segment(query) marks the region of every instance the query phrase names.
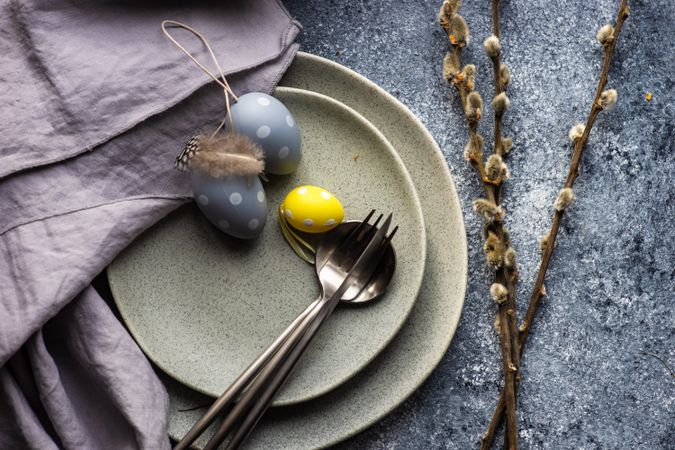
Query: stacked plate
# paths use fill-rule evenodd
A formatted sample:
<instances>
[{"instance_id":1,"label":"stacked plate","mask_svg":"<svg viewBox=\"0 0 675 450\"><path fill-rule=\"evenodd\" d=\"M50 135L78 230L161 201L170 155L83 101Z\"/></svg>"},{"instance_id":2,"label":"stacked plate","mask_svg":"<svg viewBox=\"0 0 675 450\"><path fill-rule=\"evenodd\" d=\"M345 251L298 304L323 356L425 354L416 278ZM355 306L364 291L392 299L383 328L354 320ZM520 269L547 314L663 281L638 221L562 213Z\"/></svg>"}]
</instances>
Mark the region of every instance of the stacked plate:
<instances>
[{"instance_id":1,"label":"stacked plate","mask_svg":"<svg viewBox=\"0 0 675 450\"><path fill-rule=\"evenodd\" d=\"M313 268L299 260L285 243L278 228L275 208L287 192L301 183L324 187L343 201L348 219L362 218L368 210L392 211L400 229L394 243L398 258L397 272L383 300L361 308L339 307L320 332L271 408L244 446L253 449L323 448L337 443L375 423L405 400L429 375L448 348L460 315L465 293L467 262L465 234L459 202L446 164L434 140L412 113L387 93L355 72L322 58L300 53L274 93L291 110L303 133L303 159L301 169L289 177L273 179L266 187L271 212L262 238L247 243L229 239L205 221L192 205L182 208L145 233L110 266L108 274L115 301L129 329L150 359L160 368L171 398L170 435L180 439L210 404L263 349L319 294ZM208 439L209 431L195 444L199 449Z\"/></svg>"}]
</instances>

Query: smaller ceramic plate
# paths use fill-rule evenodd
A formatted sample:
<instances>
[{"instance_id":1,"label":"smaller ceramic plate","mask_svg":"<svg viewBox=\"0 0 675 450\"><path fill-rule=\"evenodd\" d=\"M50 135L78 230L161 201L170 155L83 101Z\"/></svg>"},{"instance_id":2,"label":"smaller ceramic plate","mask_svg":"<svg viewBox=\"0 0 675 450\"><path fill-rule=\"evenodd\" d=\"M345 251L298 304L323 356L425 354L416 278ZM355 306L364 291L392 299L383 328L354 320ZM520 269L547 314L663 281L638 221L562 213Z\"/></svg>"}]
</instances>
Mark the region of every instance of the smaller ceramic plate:
<instances>
[{"instance_id":1,"label":"smaller ceramic plate","mask_svg":"<svg viewBox=\"0 0 675 450\"><path fill-rule=\"evenodd\" d=\"M208 223L192 203L176 211L140 237L113 262L108 271L111 288L120 313L136 340L150 358L168 374L197 391L216 397L256 358L319 293L314 268L298 258L286 243L279 229L276 208L291 189L302 184L318 185L333 193L344 205L347 219L362 219L370 209L394 213L395 223L400 227L394 243L397 254L397 270L385 298L364 307L339 306L317 336L277 399L275 405L296 403L319 396L343 383L365 366L387 345L404 323L414 304L422 279L426 250L425 229L420 206L412 181L398 155L377 129L351 109L323 95L285 88L277 97L291 110L302 131L303 157L300 169L291 176L273 177L265 185L269 208L267 223L262 235L254 241L241 241L228 237Z\"/></svg>"}]
</instances>

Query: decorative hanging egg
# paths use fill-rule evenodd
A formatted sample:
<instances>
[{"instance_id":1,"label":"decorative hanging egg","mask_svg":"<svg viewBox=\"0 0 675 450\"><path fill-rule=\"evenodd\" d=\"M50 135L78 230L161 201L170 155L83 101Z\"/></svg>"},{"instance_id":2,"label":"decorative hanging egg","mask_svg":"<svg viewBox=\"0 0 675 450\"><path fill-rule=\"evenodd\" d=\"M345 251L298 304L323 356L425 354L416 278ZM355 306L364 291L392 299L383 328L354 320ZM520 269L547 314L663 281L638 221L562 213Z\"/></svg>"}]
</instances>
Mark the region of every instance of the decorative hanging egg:
<instances>
[{"instance_id":1,"label":"decorative hanging egg","mask_svg":"<svg viewBox=\"0 0 675 450\"><path fill-rule=\"evenodd\" d=\"M289 174L295 171L301 162L301 137L300 130L289 110L277 99L269 95L258 92L252 92L239 97L237 102L231 106L231 116L235 131L247 136L264 150L266 172L270 174L281 175ZM225 125L229 128L230 124L228 119Z\"/></svg>"},{"instance_id":2,"label":"decorative hanging egg","mask_svg":"<svg viewBox=\"0 0 675 450\"><path fill-rule=\"evenodd\" d=\"M286 221L294 228L307 233L320 233L325 232L333 228L343 221L344 217L344 210L342 204L338 201L336 197L329 192L319 187L313 186L302 186L293 190L287 195L282 203L281 208Z\"/></svg>"},{"instance_id":3,"label":"decorative hanging egg","mask_svg":"<svg viewBox=\"0 0 675 450\"><path fill-rule=\"evenodd\" d=\"M266 220L267 202L262 184L257 176L248 176L234 175L216 178L199 171L191 171L194 199L203 213L214 225L227 234L242 239L251 239L257 237L262 231Z\"/></svg>"}]
</instances>

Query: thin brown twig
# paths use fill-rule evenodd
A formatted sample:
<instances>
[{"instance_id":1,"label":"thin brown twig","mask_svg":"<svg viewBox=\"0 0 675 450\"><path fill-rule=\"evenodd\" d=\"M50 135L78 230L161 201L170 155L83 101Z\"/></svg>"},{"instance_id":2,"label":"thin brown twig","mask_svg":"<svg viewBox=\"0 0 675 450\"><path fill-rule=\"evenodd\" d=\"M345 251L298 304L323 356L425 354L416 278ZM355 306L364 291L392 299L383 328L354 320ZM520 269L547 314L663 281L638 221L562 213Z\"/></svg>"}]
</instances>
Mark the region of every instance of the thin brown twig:
<instances>
[{"instance_id":1,"label":"thin brown twig","mask_svg":"<svg viewBox=\"0 0 675 450\"><path fill-rule=\"evenodd\" d=\"M564 187L572 188L579 173L579 167L587 141L596 118L602 108L600 99L606 85L610 62L623 24L629 13L626 0L622 0L618 12L611 44L605 47L603 65L597 85L595 97L582 135L575 143L566 181ZM544 249L539 269L533 289L525 318L520 328L519 343L516 353L521 357L534 320L540 299L545 295L544 282L550 259L553 253L555 242L565 209L555 212L548 236L548 242ZM482 448L489 448L505 411L506 401L505 391L502 389L493 417L483 438Z\"/></svg>"},{"instance_id":2,"label":"thin brown twig","mask_svg":"<svg viewBox=\"0 0 675 450\"><path fill-rule=\"evenodd\" d=\"M466 87L463 83L454 84L458 92L463 109L466 107L466 95L467 97ZM456 56L457 61L461 63L462 46L456 45L453 50ZM472 137L475 137L476 133L476 124L474 124L472 131ZM469 120L469 125L470 129L472 128Z\"/></svg>"},{"instance_id":3,"label":"thin brown twig","mask_svg":"<svg viewBox=\"0 0 675 450\"><path fill-rule=\"evenodd\" d=\"M499 0L492 0L492 31L495 36L500 37L500 32L499 9Z\"/></svg>"},{"instance_id":4,"label":"thin brown twig","mask_svg":"<svg viewBox=\"0 0 675 450\"><path fill-rule=\"evenodd\" d=\"M664 359L653 353L647 352L641 352L641 354L648 356L650 356L656 359L669 371L670 375L674 380L675 378L675 373L672 368L668 365Z\"/></svg>"},{"instance_id":5,"label":"thin brown twig","mask_svg":"<svg viewBox=\"0 0 675 450\"><path fill-rule=\"evenodd\" d=\"M514 410L517 405L517 394L518 386L521 377L519 368L520 360L520 354L518 346L517 316L516 301L516 293L517 271L509 271L507 277L507 288L509 292L506 304L509 330L512 344L512 359L515 369L514 368L515 375L513 388L514 404L515 402ZM508 447L510 443L513 438L513 434L505 433L505 442ZM516 432L518 430L513 430L512 433Z\"/></svg>"},{"instance_id":6,"label":"thin brown twig","mask_svg":"<svg viewBox=\"0 0 675 450\"><path fill-rule=\"evenodd\" d=\"M501 130L502 122L502 115L495 112L494 125L494 139L493 143L494 147L494 152L503 157L502 138L502 134ZM493 66L493 71L495 87L495 97L504 91L501 78L501 51L493 58L491 58ZM499 0L492 0L492 34L498 38L500 37Z\"/></svg>"},{"instance_id":7,"label":"thin brown twig","mask_svg":"<svg viewBox=\"0 0 675 450\"><path fill-rule=\"evenodd\" d=\"M507 287L508 295L507 300L499 309L500 326L507 329L508 333L502 333L501 340L508 339L508 345L503 345L503 357L505 361L504 352L508 348L510 364L504 366L504 389L506 393L507 417L507 428L505 434L505 447L509 449L517 449L518 445L517 441L516 394L516 377L520 377L517 371L519 364L519 357L517 349L518 343L516 304L516 285L517 273L513 270L503 269L503 280L499 280ZM495 109L494 114L494 125L493 152L504 158L502 128L503 111L499 112ZM491 58L493 69L493 77L496 97L504 91L501 74L501 50ZM492 0L492 34L500 39L500 27L499 0ZM511 247L502 225L497 235L503 243L505 249ZM498 206L501 201L501 185L494 186L495 194L495 202Z\"/></svg>"},{"instance_id":8,"label":"thin brown twig","mask_svg":"<svg viewBox=\"0 0 675 450\"><path fill-rule=\"evenodd\" d=\"M518 448L517 439L516 405L515 388L515 375L517 368L513 359L513 354L517 352L512 347L511 329L509 325L509 300L499 305L499 309L500 331L502 343L502 354L503 362L505 399L507 414L507 429L505 435L505 443L510 450L514 450ZM509 277L505 270L500 270L497 275L497 282L507 285L506 279ZM511 298L513 294L509 291L508 297Z\"/></svg>"},{"instance_id":9,"label":"thin brown twig","mask_svg":"<svg viewBox=\"0 0 675 450\"><path fill-rule=\"evenodd\" d=\"M507 429L505 433L505 448L517 448L517 425L515 413L517 405L517 385L520 379L519 365L520 357L518 349L517 315L516 298L517 271L514 267L506 271L506 283L508 294L506 305L506 315L512 352L511 357L514 368L514 379L511 387L513 399L513 409L507 412ZM506 159L502 141L502 124L503 114L498 114L495 110L494 119L494 152ZM493 74L495 89L495 97L505 91L501 74L501 51L492 59L493 67ZM492 34L500 39L500 27L499 0L492 0ZM510 243L506 241L505 248L510 247Z\"/></svg>"},{"instance_id":10,"label":"thin brown twig","mask_svg":"<svg viewBox=\"0 0 675 450\"><path fill-rule=\"evenodd\" d=\"M517 366L514 362L513 356L516 352L517 338L511 334L515 332L516 327L514 314L515 309L513 299L514 292L510 292L509 297L513 301L500 303L498 307L499 329L504 375L504 384L506 392L508 440L510 449L517 450L517 428L515 406L515 374ZM471 116L467 113L468 99L467 85L462 78L451 81L457 91L464 110L469 130L470 140L474 149L469 158L471 164L484 186L487 200L499 207L501 187L503 180L495 181L488 178L484 164L479 135L477 131L479 117ZM505 230L501 219L488 223L488 228L498 238L502 251L508 248L507 234ZM495 114L495 135L493 152L501 156L503 152L501 133L501 126L503 111L499 114ZM512 275L501 264L495 272L495 282L505 286L514 286ZM500 60L497 56L493 60L495 83L495 97L502 92ZM461 55L464 42L453 45L454 58L459 70L462 66L461 61ZM497 34L499 17L497 11L496 20ZM453 36L448 34L449 40L453 43ZM447 33L448 28L444 27Z\"/></svg>"}]
</instances>

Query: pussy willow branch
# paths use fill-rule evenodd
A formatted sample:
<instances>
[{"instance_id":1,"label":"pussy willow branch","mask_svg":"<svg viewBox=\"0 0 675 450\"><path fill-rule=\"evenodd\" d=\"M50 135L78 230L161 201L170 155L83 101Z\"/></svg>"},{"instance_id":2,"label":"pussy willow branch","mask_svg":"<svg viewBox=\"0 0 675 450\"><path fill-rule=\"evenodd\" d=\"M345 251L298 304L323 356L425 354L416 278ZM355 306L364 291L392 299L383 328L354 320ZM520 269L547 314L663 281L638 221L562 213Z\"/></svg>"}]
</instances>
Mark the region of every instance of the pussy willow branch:
<instances>
[{"instance_id":1,"label":"pussy willow branch","mask_svg":"<svg viewBox=\"0 0 675 450\"><path fill-rule=\"evenodd\" d=\"M517 420L516 416L517 392L517 384L520 378L520 374L518 370L520 358L518 347L517 315L516 298L517 269L514 267L510 269L504 269L505 275L505 282L508 292L508 296L505 305L506 324L510 341L511 359L515 371L509 366L509 373L505 372L505 389L508 396L513 396L513 407L507 409L507 426L505 434L505 448L517 448ZM494 127L493 152L505 158L502 142L502 124L503 114L498 114L495 109L494 116ZM494 56L490 58L492 62L495 91L495 97L504 91L501 72L501 51ZM500 27L499 0L492 0L492 34L500 39ZM496 192L497 205L500 201L501 186L497 186ZM511 243L505 242L505 248L509 247ZM507 390L507 380L510 391ZM500 315L500 321L504 319Z\"/></svg>"},{"instance_id":2,"label":"pussy willow branch","mask_svg":"<svg viewBox=\"0 0 675 450\"><path fill-rule=\"evenodd\" d=\"M575 143L566 181L564 187L572 188L579 173L579 167L587 141L597 116L602 109L600 99L606 85L610 62L623 25L629 13L626 0L622 0L618 12L614 30L614 36L611 44L604 48L604 60L597 86L594 100L582 135ZM564 215L564 209L555 212L548 236L548 243L544 249L539 269L533 289L525 318L520 328L519 341L516 353L521 356L537 311L540 299L544 294L544 285L545 277L554 248L561 221ZM498 402L491 422L483 440L483 448L489 448L504 413L506 404L505 393L503 389Z\"/></svg>"},{"instance_id":3,"label":"pussy willow branch","mask_svg":"<svg viewBox=\"0 0 675 450\"><path fill-rule=\"evenodd\" d=\"M516 340L511 330L515 333L515 317L512 327L510 315L515 316L514 301L500 302L498 308L499 328L504 377L505 402L507 411L507 441L510 449L517 449L517 428L515 407L515 379L516 365L512 357L516 351L514 347ZM470 140L476 150L469 159L485 189L486 198L499 208L502 179L497 182L488 178L483 161L480 140L477 132L478 118L469 115L467 105L467 84L461 81L452 83L457 90L465 113L470 135ZM494 233L503 249L509 248L509 244L502 220L498 219L488 224L488 229ZM494 153L502 156L501 121L502 114L495 114L495 128ZM495 272L495 283L505 286L513 285L513 279L502 264ZM453 45L453 52L459 68L462 68L461 55L464 42L453 43L457 41L456 36L448 34L448 38ZM499 56L493 59L495 79L495 96L502 92L502 88ZM499 27L497 14L496 25L497 32ZM513 299L513 293L509 293L509 298ZM444 27L447 33L449 28Z\"/></svg>"},{"instance_id":4,"label":"pussy willow branch","mask_svg":"<svg viewBox=\"0 0 675 450\"><path fill-rule=\"evenodd\" d=\"M502 140L502 134L501 130L502 124L502 115L495 112L494 117L494 138L493 142L494 148L494 152L503 157ZM501 51L495 57L491 58L493 69L495 88L495 97L504 91L501 78ZM499 10L499 0L492 0L492 31L494 36L500 39Z\"/></svg>"},{"instance_id":5,"label":"pussy willow branch","mask_svg":"<svg viewBox=\"0 0 675 450\"><path fill-rule=\"evenodd\" d=\"M492 31L495 36L500 37L500 33L499 12L499 0L493 0L492 3Z\"/></svg>"}]
</instances>

